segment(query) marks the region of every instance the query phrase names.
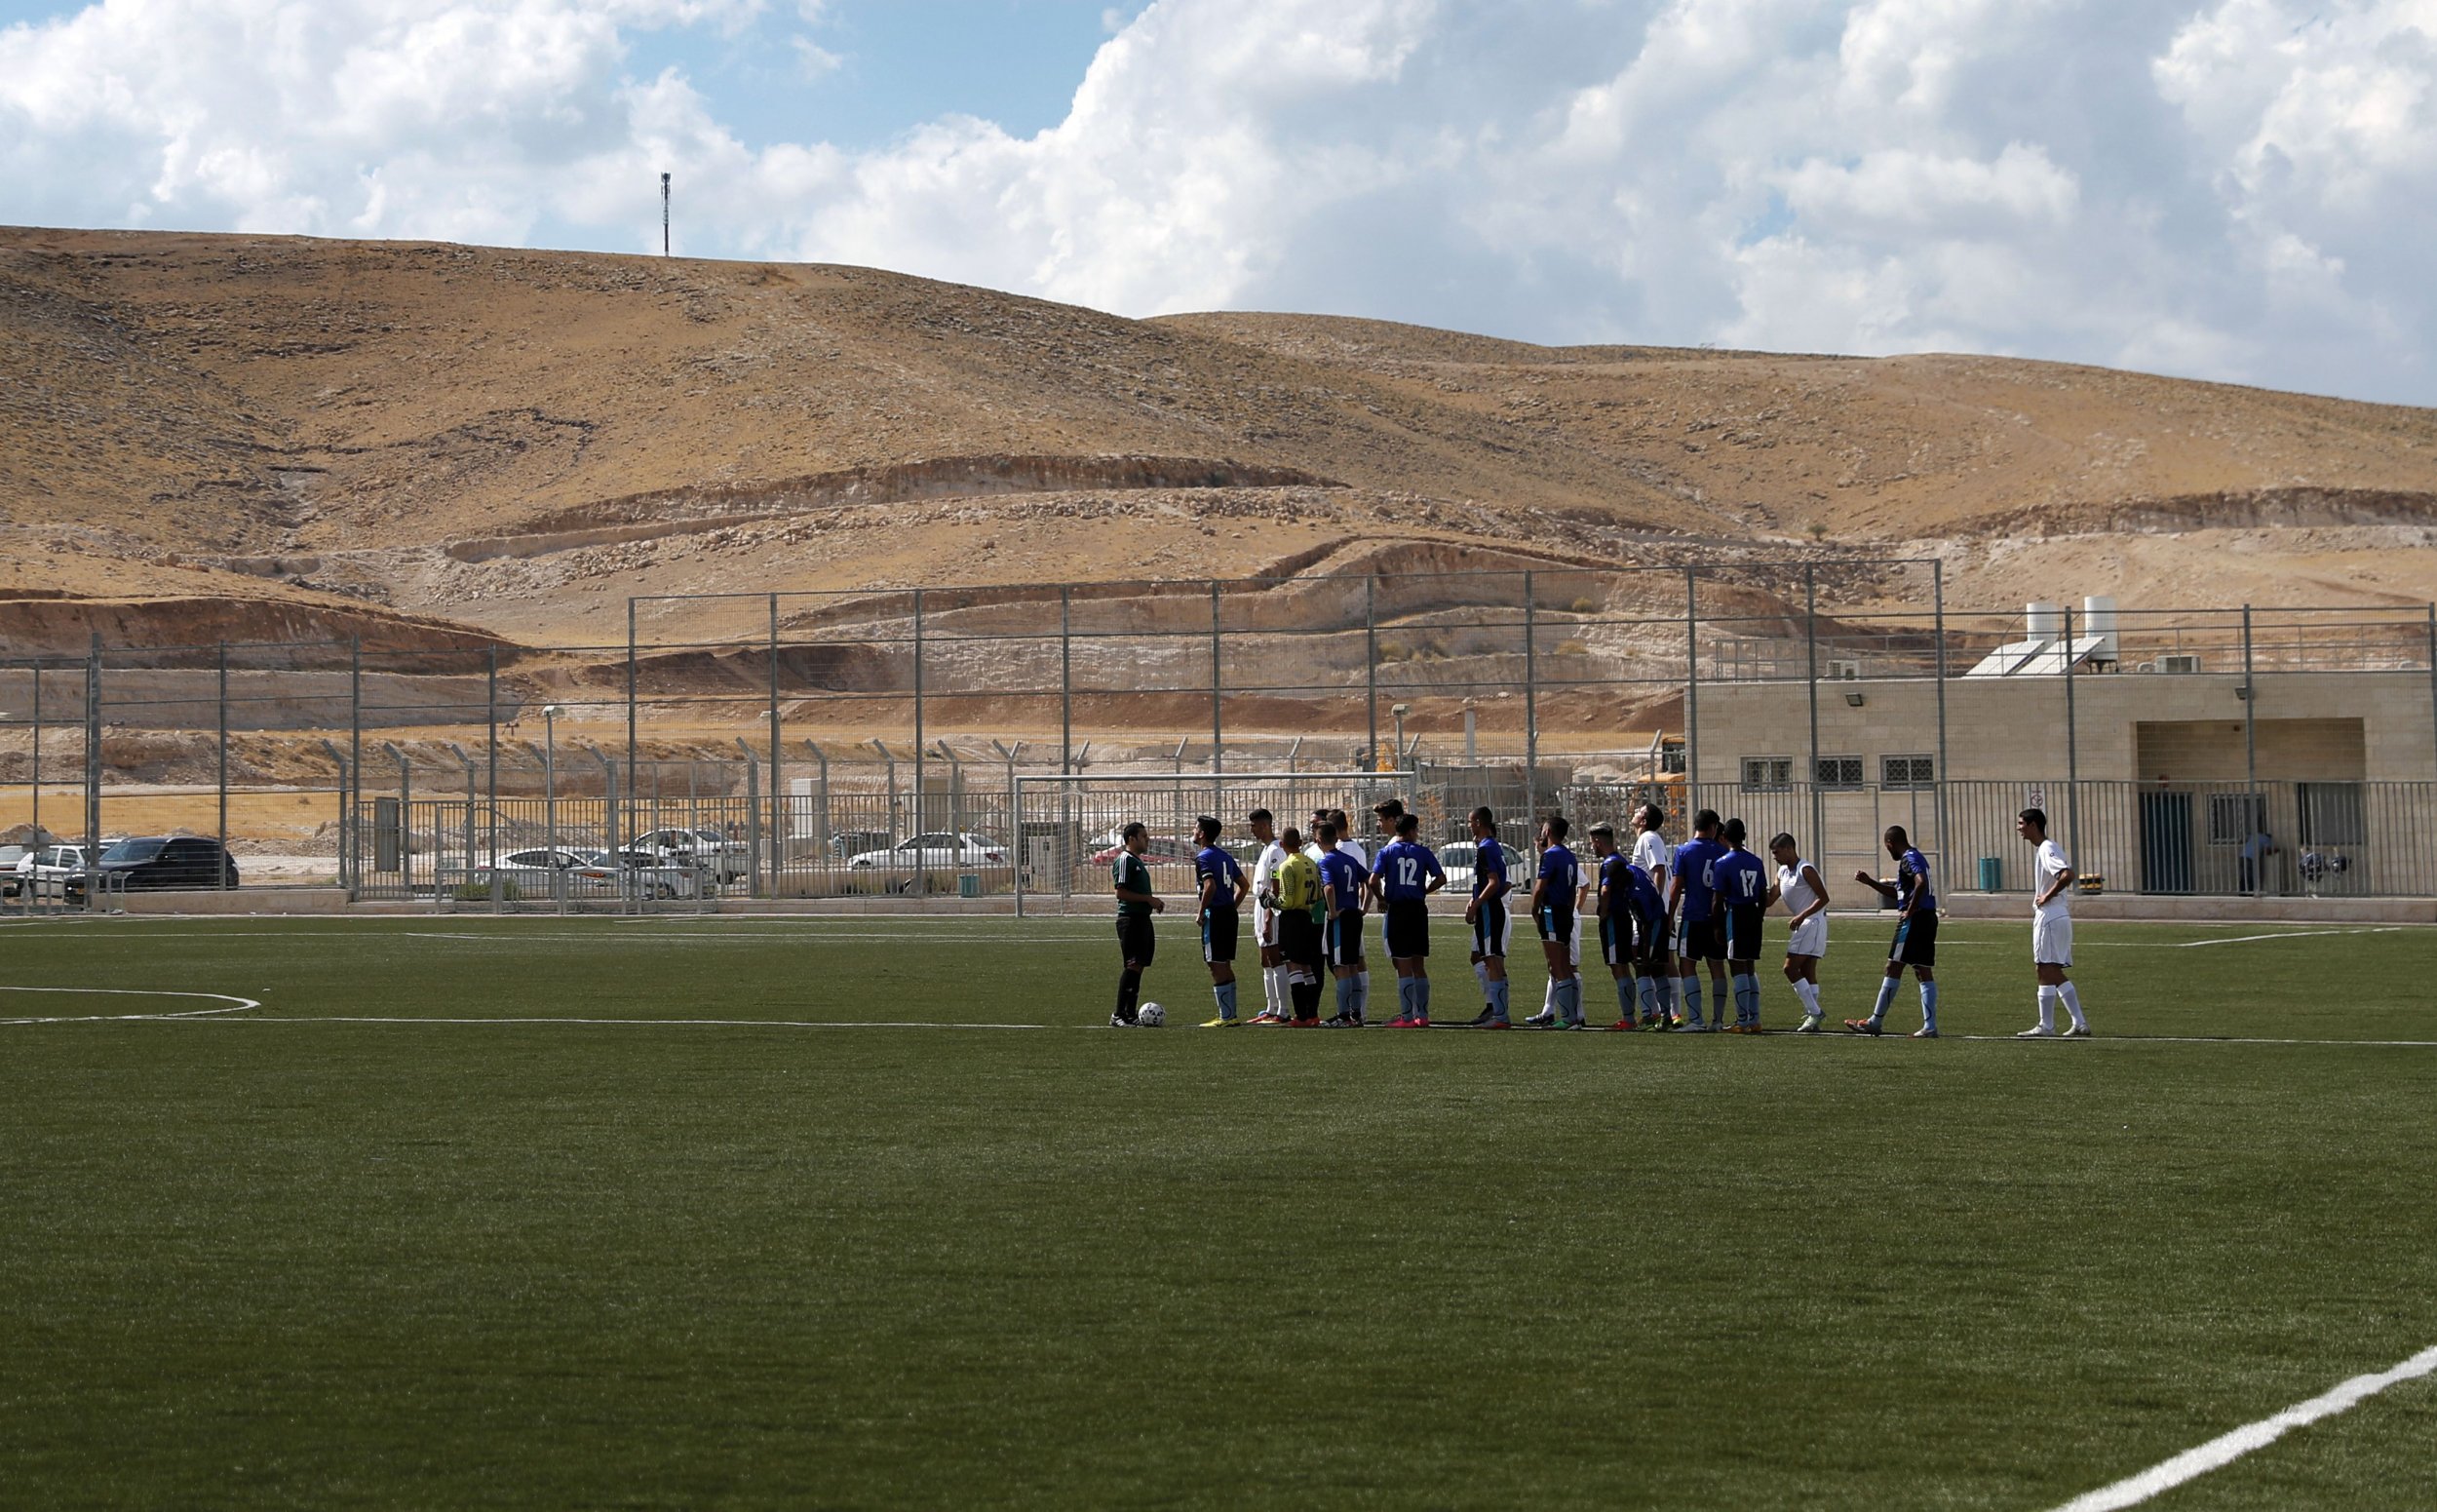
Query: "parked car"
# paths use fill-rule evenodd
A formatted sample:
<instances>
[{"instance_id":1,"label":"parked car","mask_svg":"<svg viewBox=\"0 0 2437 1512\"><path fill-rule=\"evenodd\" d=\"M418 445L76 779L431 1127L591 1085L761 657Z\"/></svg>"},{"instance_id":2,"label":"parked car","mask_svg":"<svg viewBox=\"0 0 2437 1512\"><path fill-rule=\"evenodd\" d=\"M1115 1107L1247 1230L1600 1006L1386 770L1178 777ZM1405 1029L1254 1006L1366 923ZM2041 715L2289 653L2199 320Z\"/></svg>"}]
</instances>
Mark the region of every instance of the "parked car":
<instances>
[{"instance_id":1,"label":"parked car","mask_svg":"<svg viewBox=\"0 0 2437 1512\"><path fill-rule=\"evenodd\" d=\"M15 898L19 895L18 868L19 863L32 854L36 847L22 844L0 845L0 897Z\"/></svg>"},{"instance_id":2,"label":"parked car","mask_svg":"<svg viewBox=\"0 0 2437 1512\"><path fill-rule=\"evenodd\" d=\"M675 828L654 831L636 837L630 848L651 854L663 862L680 862L701 868L721 884L742 880L750 873L750 845L717 830Z\"/></svg>"},{"instance_id":3,"label":"parked car","mask_svg":"<svg viewBox=\"0 0 2437 1512\"><path fill-rule=\"evenodd\" d=\"M561 887L589 892L597 884L576 874L588 863L591 853L570 848L536 847L495 856L490 862L475 866L468 880L475 890L487 894L495 878L522 897L554 897ZM443 869L438 879L445 890L456 885L450 869Z\"/></svg>"},{"instance_id":4,"label":"parked car","mask_svg":"<svg viewBox=\"0 0 2437 1512\"><path fill-rule=\"evenodd\" d=\"M891 832L869 830L846 830L832 833L828 838L828 855L832 857L850 857L864 852L886 850L896 843Z\"/></svg>"},{"instance_id":5,"label":"parked car","mask_svg":"<svg viewBox=\"0 0 2437 1512\"><path fill-rule=\"evenodd\" d=\"M698 896L704 872L689 859L675 858L654 849L629 848L617 852L588 851L580 853L585 859L573 870L572 874L600 885L604 890L623 896L629 893L662 899Z\"/></svg>"},{"instance_id":6,"label":"parked car","mask_svg":"<svg viewBox=\"0 0 2437 1512\"><path fill-rule=\"evenodd\" d=\"M84 902L89 881L108 891L235 888L240 883L237 864L218 839L201 836L129 836L105 848L91 868L78 870L65 877L62 893L71 904Z\"/></svg>"},{"instance_id":7,"label":"parked car","mask_svg":"<svg viewBox=\"0 0 2437 1512\"><path fill-rule=\"evenodd\" d=\"M1451 895L1469 895L1477 863L1477 843L1467 839L1448 842L1433 849L1447 877L1446 891ZM1518 869L1510 864L1510 886L1520 880L1514 873Z\"/></svg>"},{"instance_id":8,"label":"parked car","mask_svg":"<svg viewBox=\"0 0 2437 1512\"><path fill-rule=\"evenodd\" d=\"M854 869L884 869L908 872L985 866L1006 866L1009 852L997 842L972 833L952 834L944 832L915 835L884 849L868 850L851 856L847 865Z\"/></svg>"},{"instance_id":9,"label":"parked car","mask_svg":"<svg viewBox=\"0 0 2437 1512\"><path fill-rule=\"evenodd\" d=\"M59 896L66 877L83 870L84 858L82 845L55 845L39 847L19 859L14 872L15 885L13 896L25 897Z\"/></svg>"}]
</instances>

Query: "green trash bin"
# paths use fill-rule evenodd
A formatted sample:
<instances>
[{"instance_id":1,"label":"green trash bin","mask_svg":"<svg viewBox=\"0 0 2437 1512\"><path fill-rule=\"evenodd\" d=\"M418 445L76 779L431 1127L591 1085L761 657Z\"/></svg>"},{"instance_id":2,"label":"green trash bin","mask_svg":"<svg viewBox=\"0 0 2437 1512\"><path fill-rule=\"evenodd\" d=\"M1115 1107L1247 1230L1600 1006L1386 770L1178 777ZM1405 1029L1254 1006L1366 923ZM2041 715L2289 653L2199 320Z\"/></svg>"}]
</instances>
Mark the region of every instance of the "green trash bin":
<instances>
[{"instance_id":1,"label":"green trash bin","mask_svg":"<svg viewBox=\"0 0 2437 1512\"><path fill-rule=\"evenodd\" d=\"M2003 890L2003 865L2000 857L1985 856L1978 859L1978 870L1979 887L1982 892L1995 893Z\"/></svg>"},{"instance_id":2,"label":"green trash bin","mask_svg":"<svg viewBox=\"0 0 2437 1512\"><path fill-rule=\"evenodd\" d=\"M959 896L963 898L977 898L981 896L981 879L978 873L960 873L958 880Z\"/></svg>"}]
</instances>

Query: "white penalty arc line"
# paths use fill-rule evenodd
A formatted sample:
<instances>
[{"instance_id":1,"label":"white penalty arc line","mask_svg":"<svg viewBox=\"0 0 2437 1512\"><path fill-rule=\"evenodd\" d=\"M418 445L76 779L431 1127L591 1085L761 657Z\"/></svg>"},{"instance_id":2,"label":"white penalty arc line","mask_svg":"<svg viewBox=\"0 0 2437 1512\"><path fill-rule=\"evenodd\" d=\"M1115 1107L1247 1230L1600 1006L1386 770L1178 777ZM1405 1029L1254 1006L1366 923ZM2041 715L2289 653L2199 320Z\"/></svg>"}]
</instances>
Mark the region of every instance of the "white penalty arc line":
<instances>
[{"instance_id":1,"label":"white penalty arc line","mask_svg":"<svg viewBox=\"0 0 2437 1512\"><path fill-rule=\"evenodd\" d=\"M2108 1512L2136 1505L2268 1445L2291 1430L2341 1413L2394 1385L2437 1373L2437 1346L2431 1346L2387 1371L2349 1378L2322 1395L2227 1433L2133 1476L2064 1503L2056 1512Z\"/></svg>"},{"instance_id":2,"label":"white penalty arc line","mask_svg":"<svg viewBox=\"0 0 2437 1512\"><path fill-rule=\"evenodd\" d=\"M2279 931L2278 932L2173 943L2165 948L2187 949L2310 937L2350 936L2398 932L2404 932L2409 926L2389 926ZM2119 946L2130 942L2110 942Z\"/></svg>"},{"instance_id":3,"label":"white penalty arc line","mask_svg":"<svg viewBox=\"0 0 2437 1512\"><path fill-rule=\"evenodd\" d=\"M0 1024L24 1025L92 1022L123 1022L210 1019L215 1016L240 1013L261 1008L262 1001L232 994L177 990L0 985L0 991L59 994L157 997L213 1000L227 1006L172 1013L44 1017L0 1020Z\"/></svg>"}]
</instances>

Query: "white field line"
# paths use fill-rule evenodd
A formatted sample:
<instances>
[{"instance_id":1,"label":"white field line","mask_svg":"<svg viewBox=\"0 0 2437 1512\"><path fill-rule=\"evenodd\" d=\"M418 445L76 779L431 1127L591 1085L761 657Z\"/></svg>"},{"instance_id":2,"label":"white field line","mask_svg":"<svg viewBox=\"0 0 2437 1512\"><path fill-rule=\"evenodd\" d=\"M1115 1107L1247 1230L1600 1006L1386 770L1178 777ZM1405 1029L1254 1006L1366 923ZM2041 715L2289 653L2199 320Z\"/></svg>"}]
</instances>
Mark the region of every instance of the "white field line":
<instances>
[{"instance_id":1,"label":"white field line","mask_svg":"<svg viewBox=\"0 0 2437 1512\"><path fill-rule=\"evenodd\" d=\"M0 985L0 991L61 994L159 997L214 1000L228 1006L161 1014L45 1017L0 1020L0 1025L25 1025L93 1022L123 1022L210 1019L213 1016L239 1013L262 1007L262 1001L230 994L176 990L45 987Z\"/></svg>"},{"instance_id":2,"label":"white field line","mask_svg":"<svg viewBox=\"0 0 2437 1512\"><path fill-rule=\"evenodd\" d=\"M586 1027L654 1027L864 1028L1030 1031L1066 1027L1095 1027L1088 1025L1067 1026L937 1021L806 1021L781 1020L594 1018L535 1016L516 1017L311 1016L284 1015L266 1018L200 1020L209 1023L271 1025L276 1024L335 1024L449 1027L557 1025Z\"/></svg>"},{"instance_id":3,"label":"white field line","mask_svg":"<svg viewBox=\"0 0 2437 1512\"><path fill-rule=\"evenodd\" d=\"M2352 928L2299 930L2212 939L2180 943L2170 948L2186 949L2318 936L2345 936L2402 932L2409 926L2376 926Z\"/></svg>"},{"instance_id":4,"label":"white field line","mask_svg":"<svg viewBox=\"0 0 2437 1512\"><path fill-rule=\"evenodd\" d=\"M2354 1377L2318 1396L2227 1433L2127 1479L2084 1494L2062 1505L2056 1512L2111 1512L2137 1504L2224 1465L2269 1444L2291 1430L2341 1413L2393 1385L2437 1373L2437 1347L2430 1347L2385 1372Z\"/></svg>"},{"instance_id":5,"label":"white field line","mask_svg":"<svg viewBox=\"0 0 2437 1512\"><path fill-rule=\"evenodd\" d=\"M2351 1039L2141 1034L2110 1034L2080 1042L2095 1042L2100 1039L2116 1044L2179 1044L2305 1046L2402 1048L2437 1048L2437 1040ZM2016 1035L1958 1035L1945 1037L1977 1042L2006 1042L2018 1040ZM1860 1039L1870 1036L1841 1035L1837 1038ZM2035 1040L2029 1043L2043 1043L2047 1040Z\"/></svg>"}]
</instances>

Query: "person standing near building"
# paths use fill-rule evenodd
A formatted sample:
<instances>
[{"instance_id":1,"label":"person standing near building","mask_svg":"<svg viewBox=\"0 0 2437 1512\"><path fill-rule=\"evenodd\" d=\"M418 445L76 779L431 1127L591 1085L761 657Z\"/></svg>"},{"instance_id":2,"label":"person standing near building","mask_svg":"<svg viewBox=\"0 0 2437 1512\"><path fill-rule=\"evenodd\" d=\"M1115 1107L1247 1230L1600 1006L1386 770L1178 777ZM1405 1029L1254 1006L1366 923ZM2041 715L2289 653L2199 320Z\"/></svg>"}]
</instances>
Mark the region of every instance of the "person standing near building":
<instances>
[{"instance_id":1,"label":"person standing near building","mask_svg":"<svg viewBox=\"0 0 2437 1512\"><path fill-rule=\"evenodd\" d=\"M1531 899L1552 985L1548 1006L1527 1024L1561 1029L1584 1028L1580 986L1575 964L1579 934L1576 905L1585 881L1582 867L1565 843L1569 826L1564 815L1552 814L1542 823L1540 860Z\"/></svg>"},{"instance_id":2,"label":"person standing near building","mask_svg":"<svg viewBox=\"0 0 2437 1512\"><path fill-rule=\"evenodd\" d=\"M1890 826L1882 837L1887 852L1898 863L1895 878L1883 880L1858 871L1854 879L1874 889L1899 910L1899 918L1876 1004L1869 1019L1844 1021L1847 1030L1878 1036L1907 967L1916 978L1924 1023L1912 1038L1939 1038L1937 1023L1938 990L1934 975L1938 913L1930 868L1923 854L1912 845L1903 826Z\"/></svg>"},{"instance_id":3,"label":"person standing near building","mask_svg":"<svg viewBox=\"0 0 2437 1512\"><path fill-rule=\"evenodd\" d=\"M1281 941L1281 916L1275 901L1277 872L1291 852L1275 838L1273 814L1264 807L1257 807L1246 818L1255 841L1261 847L1257 854L1252 879L1256 943L1262 974L1263 1009L1249 1022L1258 1026L1286 1023L1291 1016L1287 960Z\"/></svg>"},{"instance_id":4,"label":"person standing near building","mask_svg":"<svg viewBox=\"0 0 2437 1512\"><path fill-rule=\"evenodd\" d=\"M1156 942L1151 915L1164 911L1164 902L1154 893L1149 870L1142 856L1147 844L1147 830L1140 821L1127 823L1120 833L1121 849L1112 864L1112 888L1116 902L1116 930L1123 961L1111 1027L1135 1027L1141 976L1154 959Z\"/></svg>"},{"instance_id":5,"label":"person standing near building","mask_svg":"<svg viewBox=\"0 0 2437 1512\"><path fill-rule=\"evenodd\" d=\"M1735 1008L1735 1022L1726 1027L1729 1033L1752 1034L1762 1032L1757 962L1761 950L1769 884L1762 863L1747 848L1748 831L1742 818L1728 817L1719 831L1727 851L1712 863L1710 875L1714 913L1722 928L1723 947Z\"/></svg>"},{"instance_id":6,"label":"person standing near building","mask_svg":"<svg viewBox=\"0 0 2437 1512\"><path fill-rule=\"evenodd\" d=\"M1479 1028L1511 1028L1506 962L1511 937L1511 918L1508 907L1511 855L1499 839L1492 809L1485 805L1474 808L1467 823L1476 843L1470 900L1463 914L1471 932L1471 959L1484 995L1485 1009L1468 1027Z\"/></svg>"},{"instance_id":7,"label":"person standing near building","mask_svg":"<svg viewBox=\"0 0 2437 1512\"><path fill-rule=\"evenodd\" d=\"M1771 839L1772 857L1777 864L1777 877L1770 901L1782 903L1790 912L1784 973L1801 1004L1804 1017L1795 1032L1818 1033L1825 1019L1817 983L1818 968L1827 949L1827 910L1830 898L1814 866L1801 858L1794 835L1783 832Z\"/></svg>"},{"instance_id":8,"label":"person standing near building","mask_svg":"<svg viewBox=\"0 0 2437 1512\"><path fill-rule=\"evenodd\" d=\"M2045 811L2032 806L2020 811L2017 834L2035 847L2032 950L2037 989L2038 1024L2015 1036L2023 1038L2057 1037L2056 1009L2060 1003L2068 1010L2071 1023L2063 1037L2089 1037L2091 1033L2075 988L2067 977L2071 961L2072 929L2068 896L2076 876L2062 846L2048 833Z\"/></svg>"},{"instance_id":9,"label":"person standing near building","mask_svg":"<svg viewBox=\"0 0 2437 1512\"><path fill-rule=\"evenodd\" d=\"M1645 1027L1665 1027L1675 1015L1676 974L1672 964L1672 937L1663 924L1649 947L1656 954L1645 958L1638 969L1644 991L1641 1024ZM1631 863L1646 876L1663 907L1667 896L1673 849L1663 838L1665 813L1656 803L1645 803L1634 814L1633 825L1636 832Z\"/></svg>"},{"instance_id":10,"label":"person standing near building","mask_svg":"<svg viewBox=\"0 0 2437 1512\"><path fill-rule=\"evenodd\" d=\"M1379 851L1370 884L1373 896L1381 900L1386 945L1398 981L1400 1009L1390 1027L1428 1027L1430 989L1427 967L1430 935L1426 897L1446 886L1446 874L1435 854L1418 840L1418 816L1401 812L1395 822L1395 837Z\"/></svg>"}]
</instances>

